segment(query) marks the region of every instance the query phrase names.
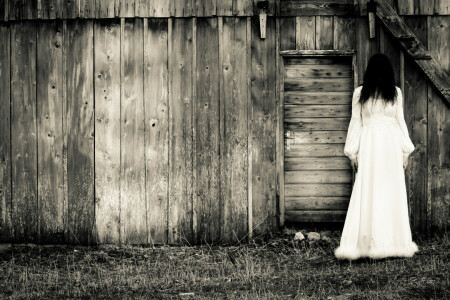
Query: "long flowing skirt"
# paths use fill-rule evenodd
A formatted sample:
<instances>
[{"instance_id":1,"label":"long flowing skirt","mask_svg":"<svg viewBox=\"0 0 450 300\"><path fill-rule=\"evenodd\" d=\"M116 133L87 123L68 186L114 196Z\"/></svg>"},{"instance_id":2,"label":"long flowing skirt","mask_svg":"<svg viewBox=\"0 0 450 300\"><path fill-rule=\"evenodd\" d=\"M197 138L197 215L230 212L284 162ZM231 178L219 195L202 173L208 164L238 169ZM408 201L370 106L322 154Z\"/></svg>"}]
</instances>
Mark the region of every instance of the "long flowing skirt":
<instances>
[{"instance_id":1,"label":"long flowing skirt","mask_svg":"<svg viewBox=\"0 0 450 300\"><path fill-rule=\"evenodd\" d=\"M395 124L386 125L373 125L363 126L361 134L360 147L357 155L358 167L343 230L339 247L335 249L334 253L337 258L353 260L360 257L383 258L392 256L411 257L419 249L413 241L409 221L407 195L403 165L403 155L401 143L401 132Z\"/></svg>"}]
</instances>

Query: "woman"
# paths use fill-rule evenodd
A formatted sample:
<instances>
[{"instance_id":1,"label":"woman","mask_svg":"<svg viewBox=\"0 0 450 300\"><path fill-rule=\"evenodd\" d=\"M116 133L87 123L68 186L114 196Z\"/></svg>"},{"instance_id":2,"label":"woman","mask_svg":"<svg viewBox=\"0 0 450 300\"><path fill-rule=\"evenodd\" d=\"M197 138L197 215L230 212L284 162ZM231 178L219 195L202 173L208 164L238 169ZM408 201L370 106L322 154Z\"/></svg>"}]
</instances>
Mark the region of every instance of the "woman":
<instances>
[{"instance_id":1,"label":"woman","mask_svg":"<svg viewBox=\"0 0 450 300\"><path fill-rule=\"evenodd\" d=\"M361 257L382 258L393 256L406 257L411 257L418 249L417 245L413 242L409 222L407 197L404 170L407 166L409 155L416 149L409 136L403 113L403 98L401 89L395 85L393 68L388 58L382 54L375 54L370 58L364 76L364 84L354 90L352 100L352 113L344 149L344 153L351 161L352 168L356 171L355 179L339 247L335 249L334 253L337 258L353 260Z\"/></svg>"}]
</instances>

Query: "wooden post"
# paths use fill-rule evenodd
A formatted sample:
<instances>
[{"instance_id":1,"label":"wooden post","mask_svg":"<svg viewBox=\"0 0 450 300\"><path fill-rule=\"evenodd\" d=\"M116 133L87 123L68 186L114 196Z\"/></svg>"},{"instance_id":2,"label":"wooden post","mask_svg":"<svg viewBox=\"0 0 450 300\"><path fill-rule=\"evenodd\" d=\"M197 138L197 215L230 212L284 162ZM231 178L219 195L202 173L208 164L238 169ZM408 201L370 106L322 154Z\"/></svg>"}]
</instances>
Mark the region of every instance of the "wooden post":
<instances>
[{"instance_id":1,"label":"wooden post","mask_svg":"<svg viewBox=\"0 0 450 300\"><path fill-rule=\"evenodd\" d=\"M269 1L258 1L257 4L259 18L260 30L260 35L261 39L265 39L266 35L266 30L267 14L269 3Z\"/></svg>"},{"instance_id":2,"label":"wooden post","mask_svg":"<svg viewBox=\"0 0 450 300\"><path fill-rule=\"evenodd\" d=\"M376 6L376 2L375 2L372 0L371 1L367 3L367 7L369 24L369 38L371 39L375 38L376 25L375 20Z\"/></svg>"}]
</instances>

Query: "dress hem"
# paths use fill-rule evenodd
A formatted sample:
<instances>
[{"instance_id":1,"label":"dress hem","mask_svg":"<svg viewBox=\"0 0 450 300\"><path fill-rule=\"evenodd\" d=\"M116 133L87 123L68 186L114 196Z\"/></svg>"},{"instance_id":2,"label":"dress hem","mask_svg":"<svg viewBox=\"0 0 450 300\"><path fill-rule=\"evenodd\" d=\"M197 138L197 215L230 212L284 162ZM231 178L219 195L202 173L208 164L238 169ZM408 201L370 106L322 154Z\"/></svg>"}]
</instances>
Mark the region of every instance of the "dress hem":
<instances>
[{"instance_id":1,"label":"dress hem","mask_svg":"<svg viewBox=\"0 0 450 300\"><path fill-rule=\"evenodd\" d=\"M374 259L378 259L390 257L411 257L418 251L418 247L416 243L412 242L408 247L396 248L375 248L367 250L362 250L355 247L346 247L340 246L334 250L334 254L336 258L340 259L344 259L353 260L364 257L368 257Z\"/></svg>"}]
</instances>

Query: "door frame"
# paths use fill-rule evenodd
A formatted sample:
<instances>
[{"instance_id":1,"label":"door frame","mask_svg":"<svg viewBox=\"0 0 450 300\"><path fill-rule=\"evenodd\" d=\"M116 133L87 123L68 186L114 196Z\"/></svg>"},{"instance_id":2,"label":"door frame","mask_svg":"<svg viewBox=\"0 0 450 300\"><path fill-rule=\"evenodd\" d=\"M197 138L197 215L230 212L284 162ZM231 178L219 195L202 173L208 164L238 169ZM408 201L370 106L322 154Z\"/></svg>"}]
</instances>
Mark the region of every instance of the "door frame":
<instances>
[{"instance_id":1,"label":"door frame","mask_svg":"<svg viewBox=\"0 0 450 300\"><path fill-rule=\"evenodd\" d=\"M287 50L279 51L278 60L278 77L279 77L277 90L279 91L278 95L277 122L277 130L276 137L277 143L276 150L276 158L277 164L276 168L277 172L277 184L278 188L277 192L278 204L277 211L278 209L279 222L280 226L284 226L285 220L285 194L284 161L285 140L284 123L284 86L285 70L284 66L285 58L306 57L311 57L343 56L352 57L354 90L358 85L359 74L358 74L356 50L348 49L350 50ZM356 172L352 171L352 181L354 182Z\"/></svg>"}]
</instances>

